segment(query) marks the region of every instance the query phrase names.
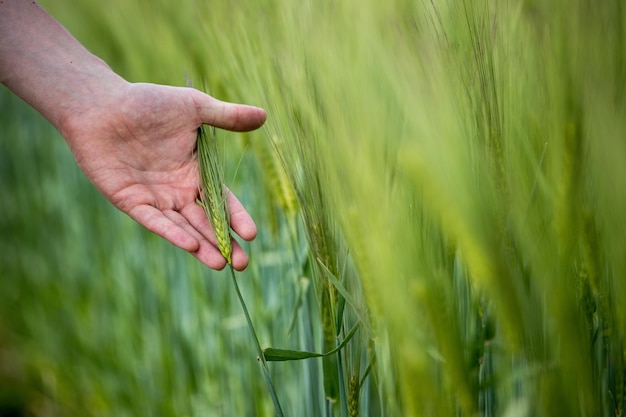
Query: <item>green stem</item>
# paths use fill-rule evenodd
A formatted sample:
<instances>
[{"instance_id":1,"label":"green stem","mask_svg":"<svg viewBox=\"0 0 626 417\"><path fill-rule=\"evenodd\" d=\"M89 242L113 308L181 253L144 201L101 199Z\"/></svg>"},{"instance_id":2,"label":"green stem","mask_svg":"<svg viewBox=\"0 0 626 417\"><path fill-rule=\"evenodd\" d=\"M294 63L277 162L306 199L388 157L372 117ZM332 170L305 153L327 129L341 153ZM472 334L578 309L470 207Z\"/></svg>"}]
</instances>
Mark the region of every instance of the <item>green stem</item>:
<instances>
[{"instance_id":1,"label":"green stem","mask_svg":"<svg viewBox=\"0 0 626 417\"><path fill-rule=\"evenodd\" d=\"M266 360L254 327L244 300L238 285L233 267L230 265L231 276L239 300L247 322L249 330L255 342L258 354L258 359L261 363L262 371L270 393L278 417L284 417L284 415L270 375Z\"/></svg>"}]
</instances>

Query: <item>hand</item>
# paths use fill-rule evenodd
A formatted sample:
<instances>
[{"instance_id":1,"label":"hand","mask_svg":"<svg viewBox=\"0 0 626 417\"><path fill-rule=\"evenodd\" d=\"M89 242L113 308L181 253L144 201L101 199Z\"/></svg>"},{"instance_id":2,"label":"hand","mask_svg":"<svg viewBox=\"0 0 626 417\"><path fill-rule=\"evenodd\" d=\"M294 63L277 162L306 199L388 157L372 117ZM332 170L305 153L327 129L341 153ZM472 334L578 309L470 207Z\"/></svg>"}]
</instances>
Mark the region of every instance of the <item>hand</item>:
<instances>
[{"instance_id":1,"label":"hand","mask_svg":"<svg viewBox=\"0 0 626 417\"><path fill-rule=\"evenodd\" d=\"M207 266L218 270L225 267L226 262L217 248L214 234L202 208L196 202L199 185L197 160L195 152L197 128L203 123L234 131L248 131L261 127L266 117L264 110L254 107L221 102L195 89L146 84L125 84L104 103L73 114L64 121L61 131L67 140L79 166L93 183L115 206L151 231L192 254ZM256 237L256 225L234 195L230 193L228 198L232 229L242 238L249 241ZM236 270L244 270L248 263L248 256L233 238L232 264Z\"/></svg>"},{"instance_id":2,"label":"hand","mask_svg":"<svg viewBox=\"0 0 626 417\"><path fill-rule=\"evenodd\" d=\"M117 74L103 61L88 51L64 28L34 1L0 1L0 82L36 109L58 129L67 141L79 165L91 181L114 205L150 230L191 253L208 266L219 270L227 264L215 246L215 239L203 210L195 202L198 191L198 174L195 154L196 129L204 123L231 130L244 131L258 128L264 123L266 115L263 109L221 102L193 89L144 84L130 84ZM256 228L251 218L234 196L229 194L232 230L248 241L256 236ZM238 271L247 267L248 257L234 241L232 262Z\"/></svg>"}]
</instances>

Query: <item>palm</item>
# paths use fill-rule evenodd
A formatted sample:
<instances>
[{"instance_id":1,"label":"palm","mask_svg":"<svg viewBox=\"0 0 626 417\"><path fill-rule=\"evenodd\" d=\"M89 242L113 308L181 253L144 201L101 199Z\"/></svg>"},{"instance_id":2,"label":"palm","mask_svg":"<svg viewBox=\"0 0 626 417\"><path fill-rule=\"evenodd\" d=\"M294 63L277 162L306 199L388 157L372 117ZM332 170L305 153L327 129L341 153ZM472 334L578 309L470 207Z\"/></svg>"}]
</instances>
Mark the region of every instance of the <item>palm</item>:
<instances>
[{"instance_id":1,"label":"palm","mask_svg":"<svg viewBox=\"0 0 626 417\"><path fill-rule=\"evenodd\" d=\"M194 154L197 128L202 122L234 130L249 130L259 127L263 122L266 114L260 109L220 102L195 90L146 84L131 84L107 111L81 117L81 125L75 126L71 134L83 136L72 148L77 161L87 176L114 205L150 230L191 253L210 267L221 270L226 263L215 244L215 239L203 210L195 203L198 192L197 160ZM232 229L247 241L255 237L256 229L252 220L232 193L229 197ZM238 269L246 268L248 257L234 241L233 266Z\"/></svg>"}]
</instances>

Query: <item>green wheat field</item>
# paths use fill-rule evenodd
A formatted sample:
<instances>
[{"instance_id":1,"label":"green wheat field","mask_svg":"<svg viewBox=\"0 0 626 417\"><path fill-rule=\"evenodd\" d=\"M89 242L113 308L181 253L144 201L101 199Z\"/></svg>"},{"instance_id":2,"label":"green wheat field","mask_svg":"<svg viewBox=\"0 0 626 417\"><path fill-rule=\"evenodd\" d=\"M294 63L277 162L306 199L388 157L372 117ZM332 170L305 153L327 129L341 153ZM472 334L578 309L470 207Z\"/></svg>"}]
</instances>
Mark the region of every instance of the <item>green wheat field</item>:
<instances>
[{"instance_id":1,"label":"green wheat field","mask_svg":"<svg viewBox=\"0 0 626 417\"><path fill-rule=\"evenodd\" d=\"M41 3L82 42L128 80L184 86L187 73L219 99L262 106L269 112L265 127L247 134L219 131L226 185L238 195L260 227L257 240L243 244L251 256L250 266L236 278L264 354L261 360L228 271L210 271L188 254L148 232L111 206L82 175L61 136L39 115L3 87L0 96L0 417L258 416L333 417L378 416L488 417L623 416L626 412L626 4L621 0L363 0L359 1L309 0L121 0L45 1Z\"/></svg>"}]
</instances>

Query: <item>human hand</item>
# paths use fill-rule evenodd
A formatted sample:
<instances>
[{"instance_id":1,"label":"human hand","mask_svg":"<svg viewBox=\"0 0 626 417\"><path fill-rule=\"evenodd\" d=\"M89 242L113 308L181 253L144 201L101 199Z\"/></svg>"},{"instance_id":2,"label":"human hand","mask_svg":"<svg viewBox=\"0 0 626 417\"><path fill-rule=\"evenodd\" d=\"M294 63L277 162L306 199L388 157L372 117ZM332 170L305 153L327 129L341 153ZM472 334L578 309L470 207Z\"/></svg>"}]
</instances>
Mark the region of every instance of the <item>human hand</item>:
<instances>
[{"instance_id":1,"label":"human hand","mask_svg":"<svg viewBox=\"0 0 626 417\"><path fill-rule=\"evenodd\" d=\"M225 267L226 262L218 249L214 234L203 210L196 202L199 186L197 156L195 152L197 129L202 123L234 131L248 131L260 127L266 119L265 111L259 108L222 102L194 89L138 83L126 83L102 103L84 110L74 112L65 119L60 130L70 146L79 166L96 187L118 208L151 231L192 254L207 266L218 270ZM232 228L243 240L252 240L256 235L256 225L233 193L229 193L228 201ZM244 270L248 263L248 256L233 238L232 264L235 269Z\"/></svg>"},{"instance_id":2,"label":"human hand","mask_svg":"<svg viewBox=\"0 0 626 417\"><path fill-rule=\"evenodd\" d=\"M150 230L191 253L208 266L217 269L223 268L227 263L215 246L215 238L202 208L197 205L198 183L197 161L194 153L197 129L202 123L240 132L255 129L264 123L266 115L263 109L221 102L193 89L144 84L131 84L115 73L103 60L92 54L35 1L0 1L0 81L49 120L61 133L68 143L80 167L97 188L117 207ZM229 193L232 229L245 240L252 240L256 234L256 228L251 218L234 196ZM232 259L233 267L240 270L247 266L248 257L234 241Z\"/></svg>"}]
</instances>

